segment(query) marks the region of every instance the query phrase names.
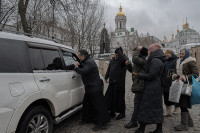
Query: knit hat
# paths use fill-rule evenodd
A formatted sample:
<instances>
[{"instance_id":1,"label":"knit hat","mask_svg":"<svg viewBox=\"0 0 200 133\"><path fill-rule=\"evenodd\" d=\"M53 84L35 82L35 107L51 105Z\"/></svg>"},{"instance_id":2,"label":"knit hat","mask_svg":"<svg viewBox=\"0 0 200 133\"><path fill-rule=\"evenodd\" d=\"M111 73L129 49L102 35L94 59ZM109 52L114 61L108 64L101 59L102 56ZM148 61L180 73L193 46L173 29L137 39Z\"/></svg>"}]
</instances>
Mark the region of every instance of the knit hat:
<instances>
[{"instance_id":1,"label":"knit hat","mask_svg":"<svg viewBox=\"0 0 200 133\"><path fill-rule=\"evenodd\" d=\"M123 50L121 46L115 50L116 55L117 53L117 51L120 50L123 54Z\"/></svg>"}]
</instances>

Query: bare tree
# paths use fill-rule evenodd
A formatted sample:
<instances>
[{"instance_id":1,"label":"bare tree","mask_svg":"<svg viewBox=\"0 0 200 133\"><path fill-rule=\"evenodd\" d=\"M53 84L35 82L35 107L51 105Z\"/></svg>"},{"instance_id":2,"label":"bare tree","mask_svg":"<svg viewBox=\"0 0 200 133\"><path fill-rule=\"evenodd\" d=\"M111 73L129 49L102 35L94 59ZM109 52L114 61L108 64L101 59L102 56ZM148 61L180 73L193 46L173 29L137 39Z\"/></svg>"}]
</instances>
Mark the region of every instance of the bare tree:
<instances>
[{"instance_id":1,"label":"bare tree","mask_svg":"<svg viewBox=\"0 0 200 133\"><path fill-rule=\"evenodd\" d=\"M17 10L17 0L9 0L3 1L1 0L0 3L0 20L1 28L4 28L5 26L11 19L12 14Z\"/></svg>"},{"instance_id":2,"label":"bare tree","mask_svg":"<svg viewBox=\"0 0 200 133\"><path fill-rule=\"evenodd\" d=\"M61 19L65 22L64 26L68 34L68 38L71 43L73 48L80 49L84 48L90 50L91 54L93 54L94 49L94 45L97 44L98 40L98 35L101 27L103 27L103 23L105 22L105 5L100 2L102 1L98 0L75 0L77 1L70 0L66 1L62 0L57 0L60 5L60 10L59 12L62 17Z\"/></svg>"},{"instance_id":3,"label":"bare tree","mask_svg":"<svg viewBox=\"0 0 200 133\"><path fill-rule=\"evenodd\" d=\"M18 5L18 11L21 18L21 22L23 29L25 33L29 33L32 31L28 28L30 28L28 25L26 14L29 1L30 0L24 0L26 1L22 0L19 0Z\"/></svg>"}]
</instances>

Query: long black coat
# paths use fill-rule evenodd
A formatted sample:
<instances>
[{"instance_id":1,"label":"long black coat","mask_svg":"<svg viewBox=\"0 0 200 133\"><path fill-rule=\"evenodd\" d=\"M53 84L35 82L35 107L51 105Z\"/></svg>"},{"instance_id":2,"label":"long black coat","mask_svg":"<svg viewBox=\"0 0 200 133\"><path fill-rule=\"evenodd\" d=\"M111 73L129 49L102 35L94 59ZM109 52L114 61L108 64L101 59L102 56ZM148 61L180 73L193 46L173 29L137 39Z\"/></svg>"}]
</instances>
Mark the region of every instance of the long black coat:
<instances>
[{"instance_id":1,"label":"long black coat","mask_svg":"<svg viewBox=\"0 0 200 133\"><path fill-rule=\"evenodd\" d=\"M125 64L126 60L128 60L128 58L120 51L117 52L118 56L118 59L113 58L110 62L105 76L105 80L107 80L109 77L109 82L112 83L125 83L126 72L127 68L131 73L132 71L132 67L130 63L127 67Z\"/></svg>"},{"instance_id":2,"label":"long black coat","mask_svg":"<svg viewBox=\"0 0 200 133\"><path fill-rule=\"evenodd\" d=\"M139 108L137 120L140 122L143 122L149 124L154 124L161 123L164 121L163 117L163 113L162 98L163 90L161 84L161 76L163 71L165 58L165 55L162 50L158 50L152 53L147 61L146 67L145 74L140 74L139 77L141 79L145 79L144 88L142 99L140 103Z\"/></svg>"},{"instance_id":3,"label":"long black coat","mask_svg":"<svg viewBox=\"0 0 200 133\"><path fill-rule=\"evenodd\" d=\"M178 56L174 55L173 56L166 60L165 65L166 63L166 67L169 73L169 76L167 80L171 81L170 80L172 81L172 74L174 74L176 69L176 65L177 57ZM169 90L171 85L167 86L169 87L164 87L163 90L164 93L169 93Z\"/></svg>"},{"instance_id":4,"label":"long black coat","mask_svg":"<svg viewBox=\"0 0 200 133\"><path fill-rule=\"evenodd\" d=\"M107 80L109 77L109 85L105 95L106 99L106 101L108 108L109 111L114 112L125 113L125 83L126 69L128 69L131 73L132 71L132 67L130 63L127 67L125 64L125 63L128 58L120 51L117 52L118 56L118 59L113 58L110 62L110 63L105 76L105 80Z\"/></svg>"},{"instance_id":5,"label":"long black coat","mask_svg":"<svg viewBox=\"0 0 200 133\"><path fill-rule=\"evenodd\" d=\"M83 83L84 83L85 87L85 92L88 93L94 92L97 91L101 91L102 87L102 85L99 74L98 68L95 62L92 58L88 56L82 63L83 63L83 65L80 69L80 67L75 68L74 70L81 75Z\"/></svg>"}]
</instances>

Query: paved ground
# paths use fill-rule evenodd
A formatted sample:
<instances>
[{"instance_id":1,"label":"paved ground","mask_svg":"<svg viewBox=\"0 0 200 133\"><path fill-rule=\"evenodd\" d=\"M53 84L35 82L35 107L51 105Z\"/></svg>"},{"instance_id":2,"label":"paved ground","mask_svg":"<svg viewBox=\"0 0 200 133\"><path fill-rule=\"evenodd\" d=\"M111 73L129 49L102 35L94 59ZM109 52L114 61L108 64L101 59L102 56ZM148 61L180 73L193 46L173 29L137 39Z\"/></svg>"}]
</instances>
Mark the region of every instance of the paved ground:
<instances>
[{"instance_id":1,"label":"paved ground","mask_svg":"<svg viewBox=\"0 0 200 133\"><path fill-rule=\"evenodd\" d=\"M125 129L124 126L125 123L129 122L130 119L132 114L133 108L133 100L134 96L131 91L130 89L132 84L131 75L132 74L127 74L126 85L126 118L119 120L112 119L111 123L107 126L107 129L97 132L100 133L135 133L133 132L137 129L135 128L129 129ZM81 117L81 112L78 113L72 116L58 125L56 125L54 129L54 133L92 133L94 132L90 129L95 125L90 124L81 126L77 124L78 123ZM190 110L191 114L195 124L194 128L188 128L190 129L186 132L177 132L180 133L200 133L200 106L194 106L192 110ZM174 116L169 118L165 118L165 120L163 124L164 132L165 133L177 133L172 128L180 122L180 115L174 115ZM146 128L146 132L144 133L149 133L147 132L152 131L155 129L155 125L148 125ZM107 85L104 86L107 87Z\"/></svg>"}]
</instances>

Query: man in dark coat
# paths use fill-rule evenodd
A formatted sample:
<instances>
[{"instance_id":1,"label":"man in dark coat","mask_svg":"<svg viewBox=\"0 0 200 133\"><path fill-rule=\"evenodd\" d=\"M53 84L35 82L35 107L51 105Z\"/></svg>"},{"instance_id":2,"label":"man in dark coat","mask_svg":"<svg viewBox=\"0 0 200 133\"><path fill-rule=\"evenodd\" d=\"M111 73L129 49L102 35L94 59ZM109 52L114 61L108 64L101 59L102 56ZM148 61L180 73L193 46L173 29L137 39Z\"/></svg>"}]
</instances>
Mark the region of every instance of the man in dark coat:
<instances>
[{"instance_id":1,"label":"man in dark coat","mask_svg":"<svg viewBox=\"0 0 200 133\"><path fill-rule=\"evenodd\" d=\"M115 112L120 113L116 118L117 120L121 119L125 117L125 83L126 69L128 68L129 71L132 71L132 67L128 60L128 59L123 53L123 51L121 47L118 47L115 51L115 57L111 60L106 73L105 78L105 79L108 84L108 78L109 80L109 85L105 95L106 99L107 107L108 105L108 110L110 111L110 115L111 117L115 117Z\"/></svg>"},{"instance_id":2,"label":"man in dark coat","mask_svg":"<svg viewBox=\"0 0 200 133\"><path fill-rule=\"evenodd\" d=\"M140 127L136 131L136 133L144 133L145 128L146 124L157 124L157 126L156 130L151 133L162 133L162 124L164 120L163 117L163 112L162 97L163 91L161 83L161 77L163 72L165 59L165 55L163 51L161 50L161 46L158 44L153 44L149 46L149 52L148 50L149 58L148 56L146 67L145 74L138 74L133 72L133 76L134 75L138 76L139 79L144 79L144 89L142 98L140 103L139 108L137 119L140 123Z\"/></svg>"},{"instance_id":3,"label":"man in dark coat","mask_svg":"<svg viewBox=\"0 0 200 133\"><path fill-rule=\"evenodd\" d=\"M83 83L84 83L85 87L85 93L83 103L82 122L81 120L80 124L90 123L94 123L96 126L92 129L95 131L101 130L101 129L105 128L106 123L110 122L110 120L108 112L106 106L105 100L103 94L102 87L102 83L100 79L98 68L94 60L89 56L87 51L85 50L79 50L78 54L78 58L80 59L82 66L83 67L79 67L79 62L76 62L75 64L75 68L74 70L81 75Z\"/></svg>"},{"instance_id":4,"label":"man in dark coat","mask_svg":"<svg viewBox=\"0 0 200 133\"><path fill-rule=\"evenodd\" d=\"M132 80L133 82L132 87L132 91L135 95L134 100L134 109L131 120L128 124L124 125L124 127L129 129L130 128L137 127L138 125L138 123L136 119L138 112L140 102L142 97L144 85L144 80L141 80L136 77L137 76L132 76ZM132 72L140 73L144 74L145 73L146 57L148 54L148 49L144 47L140 46L134 51L132 58L133 65L132 70Z\"/></svg>"}]
</instances>

